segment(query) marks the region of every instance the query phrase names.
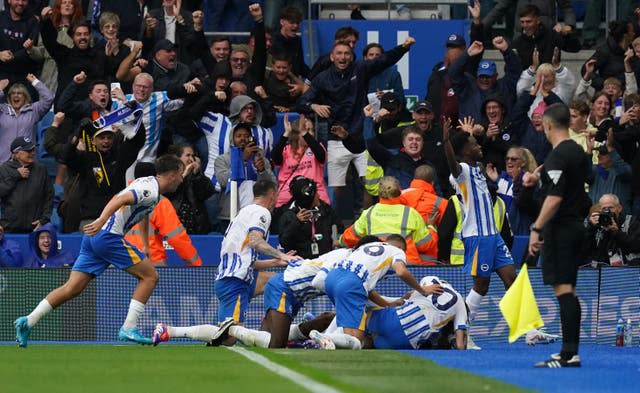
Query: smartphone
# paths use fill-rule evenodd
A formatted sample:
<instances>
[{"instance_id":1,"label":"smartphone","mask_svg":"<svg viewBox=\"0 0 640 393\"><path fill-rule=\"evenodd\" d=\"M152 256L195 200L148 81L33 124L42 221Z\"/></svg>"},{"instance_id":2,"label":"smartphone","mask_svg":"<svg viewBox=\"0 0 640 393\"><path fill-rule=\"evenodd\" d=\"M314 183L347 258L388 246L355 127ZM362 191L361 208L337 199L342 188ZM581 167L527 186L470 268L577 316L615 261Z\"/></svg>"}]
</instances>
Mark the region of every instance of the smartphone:
<instances>
[{"instance_id":1,"label":"smartphone","mask_svg":"<svg viewBox=\"0 0 640 393\"><path fill-rule=\"evenodd\" d=\"M121 90L121 86L119 82L115 82L110 84L110 90L112 91L117 88Z\"/></svg>"}]
</instances>

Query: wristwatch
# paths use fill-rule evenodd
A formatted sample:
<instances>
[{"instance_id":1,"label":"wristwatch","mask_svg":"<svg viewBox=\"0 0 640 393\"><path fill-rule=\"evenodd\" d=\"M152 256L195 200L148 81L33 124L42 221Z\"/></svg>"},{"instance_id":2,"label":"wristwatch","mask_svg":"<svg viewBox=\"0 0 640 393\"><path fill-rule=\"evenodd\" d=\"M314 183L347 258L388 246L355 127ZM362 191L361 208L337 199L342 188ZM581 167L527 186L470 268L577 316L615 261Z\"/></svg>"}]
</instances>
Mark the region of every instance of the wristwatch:
<instances>
[{"instance_id":1,"label":"wristwatch","mask_svg":"<svg viewBox=\"0 0 640 393\"><path fill-rule=\"evenodd\" d=\"M540 234L542 233L542 229L540 228L535 227L534 224L531 224L530 229L529 227L530 231L536 232Z\"/></svg>"}]
</instances>

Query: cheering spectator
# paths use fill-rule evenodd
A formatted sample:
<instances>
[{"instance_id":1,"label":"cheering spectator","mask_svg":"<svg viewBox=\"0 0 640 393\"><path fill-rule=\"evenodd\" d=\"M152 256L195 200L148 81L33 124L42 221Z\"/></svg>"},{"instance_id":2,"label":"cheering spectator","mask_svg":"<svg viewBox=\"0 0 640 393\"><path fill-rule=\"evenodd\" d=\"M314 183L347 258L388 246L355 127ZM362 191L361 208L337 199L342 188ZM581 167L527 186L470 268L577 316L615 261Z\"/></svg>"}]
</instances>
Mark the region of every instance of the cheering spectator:
<instances>
[{"instance_id":1,"label":"cheering spectator","mask_svg":"<svg viewBox=\"0 0 640 393\"><path fill-rule=\"evenodd\" d=\"M149 1L109 1L101 0L101 13L111 12L112 13L119 16L120 20L119 38L124 41L128 39L136 41L140 41L142 39L141 32L141 26L144 20L144 10L148 7L151 2Z\"/></svg>"},{"instance_id":2,"label":"cheering spectator","mask_svg":"<svg viewBox=\"0 0 640 393\"><path fill-rule=\"evenodd\" d=\"M36 74L38 70L38 64L29 57L24 46L38 42L38 20L30 13L26 12L27 1L21 0L9 0L7 9L0 12L0 51L0 79L8 79L10 83L23 83L27 74Z\"/></svg>"},{"instance_id":3,"label":"cheering spectator","mask_svg":"<svg viewBox=\"0 0 640 393\"><path fill-rule=\"evenodd\" d=\"M1 211L0 224L8 233L29 233L50 221L54 193L52 183L45 167L36 161L36 143L32 138L20 136L14 139L11 144L12 159L0 165L0 187Z\"/></svg>"},{"instance_id":4,"label":"cheering spectator","mask_svg":"<svg viewBox=\"0 0 640 393\"><path fill-rule=\"evenodd\" d=\"M154 48L157 43L165 39L171 43L176 45L176 51L178 55L178 59L185 64L191 64L193 57L189 50L190 47L195 40L195 33L193 29L192 13L182 9L182 0L163 0L161 8L154 9L150 9L144 18L143 33L142 39L144 48Z\"/></svg>"},{"instance_id":5,"label":"cheering spectator","mask_svg":"<svg viewBox=\"0 0 640 393\"><path fill-rule=\"evenodd\" d=\"M292 72L297 76L305 78L309 75L310 70L304 61L304 54L302 48L302 42L298 34L303 16L302 12L298 8L291 6L283 8L280 12L280 29L274 33L272 38L273 42L271 50L271 55L283 54L287 55L291 60L292 64Z\"/></svg>"},{"instance_id":6,"label":"cheering spectator","mask_svg":"<svg viewBox=\"0 0 640 393\"><path fill-rule=\"evenodd\" d=\"M242 123L251 125L251 129L252 137L257 145L262 149L267 159L271 158L271 152L273 145L273 134L270 128L263 127L266 123L263 114L263 108L257 101L246 95L235 96L231 101L229 118L234 125Z\"/></svg>"},{"instance_id":7,"label":"cheering spectator","mask_svg":"<svg viewBox=\"0 0 640 393\"><path fill-rule=\"evenodd\" d=\"M56 228L53 224L47 223L35 230L29 234L29 253L26 257L24 267L33 268L57 268L71 266L74 262L74 257L67 251L59 250Z\"/></svg>"},{"instance_id":8,"label":"cheering spectator","mask_svg":"<svg viewBox=\"0 0 640 393\"><path fill-rule=\"evenodd\" d=\"M40 81L32 74L27 74L26 79L38 92L40 100L32 103L31 96L27 88L22 83L15 83L10 87L6 104L0 104L0 163L7 161L12 153L9 149L11 142L17 137L25 137L35 141L36 134L35 126L49 110L53 101L53 96L51 91ZM9 82L8 78L0 81L0 100L4 99L4 90Z\"/></svg>"},{"instance_id":9,"label":"cheering spectator","mask_svg":"<svg viewBox=\"0 0 640 393\"><path fill-rule=\"evenodd\" d=\"M340 43L344 43L350 46L353 52L359 38L359 32L351 26L345 26L336 30L334 37L334 44ZM321 72L330 68L333 64L330 52L318 58L311 69L310 73L307 78L309 80L313 80L313 78ZM354 51L354 61L356 55Z\"/></svg>"},{"instance_id":10,"label":"cheering spectator","mask_svg":"<svg viewBox=\"0 0 640 393\"><path fill-rule=\"evenodd\" d=\"M583 100L572 100L569 106L570 110L570 125L569 132L570 138L580 145L587 152L587 141L589 137L595 136L597 129L591 124L588 121L590 110L589 106ZM597 155L593 155L593 163L597 165ZM595 142L599 144L593 147L599 147L601 143Z\"/></svg>"},{"instance_id":11,"label":"cheering spectator","mask_svg":"<svg viewBox=\"0 0 640 393\"><path fill-rule=\"evenodd\" d=\"M378 99L381 99L382 95L387 92L393 92L399 99L399 104L403 109L406 103L401 75L394 67L389 67L384 70L370 79L368 89L368 93L372 93L375 92ZM369 43L363 51L363 58L367 60L373 60L381 56L384 52L383 47L377 43Z\"/></svg>"},{"instance_id":12,"label":"cheering spectator","mask_svg":"<svg viewBox=\"0 0 640 393\"><path fill-rule=\"evenodd\" d=\"M546 89L551 89L567 106L573 97L576 83L575 77L569 69L561 64L560 59L560 50L556 47L553 53L552 64L544 63L540 65L538 60L539 52L534 51L532 65L521 73L520 78L517 84L517 94L519 95L524 91L530 89L534 82L537 73L543 74L543 82ZM544 98L539 93L533 104L533 108Z\"/></svg>"}]
</instances>

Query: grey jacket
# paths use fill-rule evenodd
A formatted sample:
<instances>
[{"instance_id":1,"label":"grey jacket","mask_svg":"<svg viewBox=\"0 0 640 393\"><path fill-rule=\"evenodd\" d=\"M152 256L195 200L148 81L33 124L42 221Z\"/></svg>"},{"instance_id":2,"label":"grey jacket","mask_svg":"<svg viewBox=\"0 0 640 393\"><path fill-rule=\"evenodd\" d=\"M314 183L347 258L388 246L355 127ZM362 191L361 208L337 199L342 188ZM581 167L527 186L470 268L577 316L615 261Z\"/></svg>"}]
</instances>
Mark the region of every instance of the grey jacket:
<instances>
[{"instance_id":1,"label":"grey jacket","mask_svg":"<svg viewBox=\"0 0 640 393\"><path fill-rule=\"evenodd\" d=\"M0 186L1 212L0 223L8 233L30 233L34 228L31 222L39 220L42 225L50 221L54 191L52 182L45 167L37 161L29 167L30 173L28 178L24 179L17 170L21 165L16 160L12 159L0 165Z\"/></svg>"}]
</instances>

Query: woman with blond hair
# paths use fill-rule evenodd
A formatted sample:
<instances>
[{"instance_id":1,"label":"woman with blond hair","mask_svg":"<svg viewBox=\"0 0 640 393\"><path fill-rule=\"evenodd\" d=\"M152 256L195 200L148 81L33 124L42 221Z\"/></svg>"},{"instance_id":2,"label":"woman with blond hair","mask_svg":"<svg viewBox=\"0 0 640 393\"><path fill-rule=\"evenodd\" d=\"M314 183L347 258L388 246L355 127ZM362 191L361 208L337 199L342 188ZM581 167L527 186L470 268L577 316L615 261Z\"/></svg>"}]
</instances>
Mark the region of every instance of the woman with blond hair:
<instances>
[{"instance_id":1,"label":"woman with blond hair","mask_svg":"<svg viewBox=\"0 0 640 393\"><path fill-rule=\"evenodd\" d=\"M511 229L514 235L528 235L530 230L529 228L537 216L540 207L537 198L537 187L533 187L527 188L522 185L522 175L527 172L533 173L537 167L537 163L533 155L529 149L518 146L514 146L508 150L505 158L506 166L506 170L499 175L495 169L491 164L487 165L486 172L490 180L497 184L497 194L505 203Z\"/></svg>"},{"instance_id":2,"label":"woman with blond hair","mask_svg":"<svg viewBox=\"0 0 640 393\"><path fill-rule=\"evenodd\" d=\"M39 80L33 74L29 74L25 77L37 91L40 97L39 101L33 102L30 94L26 86L20 83L13 84L9 89L6 103L0 104L0 163L3 163L11 157L10 145L13 140L18 137L25 137L35 141L36 132L35 126L50 109L54 98L53 93ZM4 101L4 90L9 83L7 79L2 79L0 82L0 101Z\"/></svg>"}]
</instances>

